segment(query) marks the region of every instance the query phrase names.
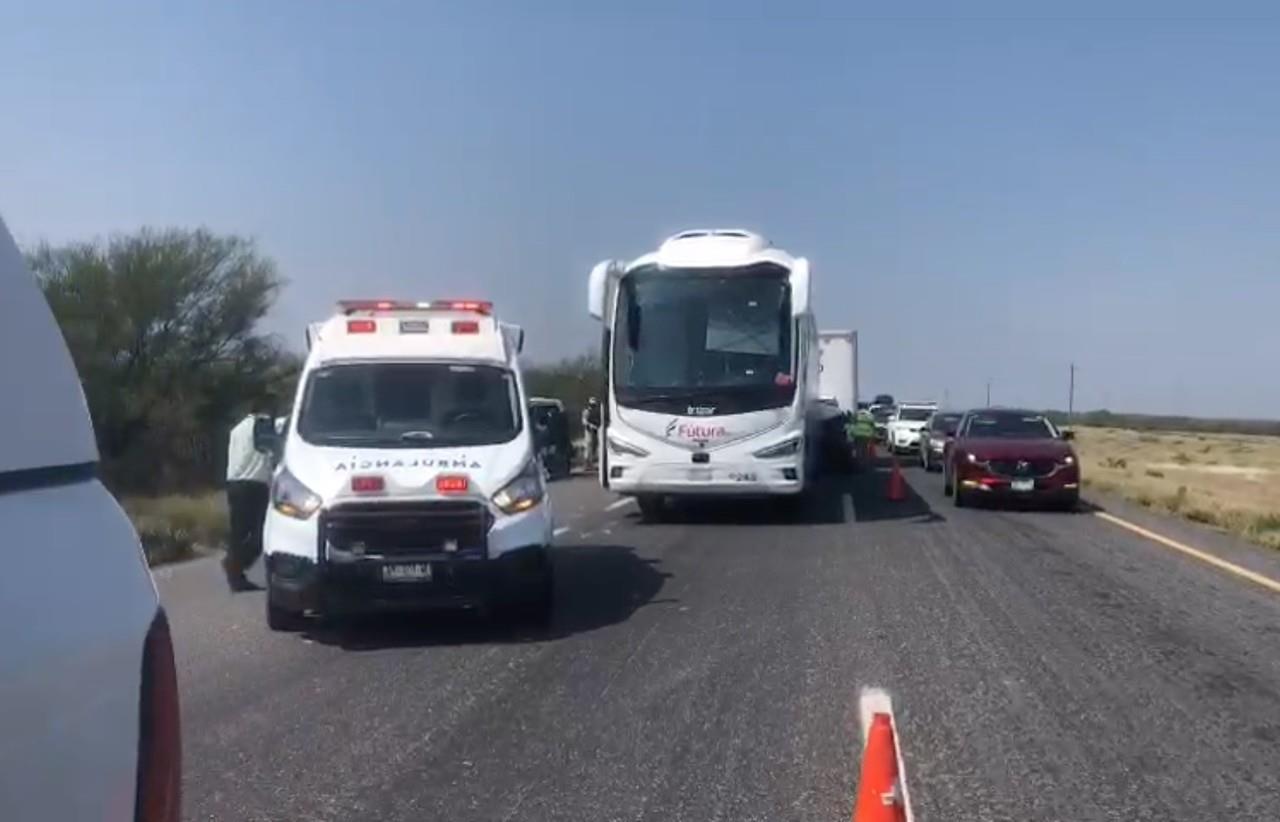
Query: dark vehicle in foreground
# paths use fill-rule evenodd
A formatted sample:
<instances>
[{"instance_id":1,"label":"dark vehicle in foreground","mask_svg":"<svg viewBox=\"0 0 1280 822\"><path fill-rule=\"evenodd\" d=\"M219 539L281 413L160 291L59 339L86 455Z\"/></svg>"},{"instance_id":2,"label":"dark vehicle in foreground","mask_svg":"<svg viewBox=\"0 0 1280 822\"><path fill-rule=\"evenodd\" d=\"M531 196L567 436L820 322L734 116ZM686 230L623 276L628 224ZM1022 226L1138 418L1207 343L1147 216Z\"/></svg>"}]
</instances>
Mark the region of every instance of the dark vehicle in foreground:
<instances>
[{"instance_id":1,"label":"dark vehicle in foreground","mask_svg":"<svg viewBox=\"0 0 1280 822\"><path fill-rule=\"evenodd\" d=\"M958 424L963 416L962 412L937 411L929 418L921 435L919 451L922 467L927 471L941 470L947 442L954 437Z\"/></svg>"},{"instance_id":2,"label":"dark vehicle in foreground","mask_svg":"<svg viewBox=\"0 0 1280 822\"><path fill-rule=\"evenodd\" d=\"M1024 501L1071 510L1075 508L1079 499L1080 476L1077 456L1069 443L1071 432L1058 430L1043 414L1031 411L1004 409L982 409L967 412L958 424L956 435L947 446L944 455L944 493L952 495L957 508L982 500Z\"/></svg>"},{"instance_id":3,"label":"dark vehicle in foreground","mask_svg":"<svg viewBox=\"0 0 1280 822\"><path fill-rule=\"evenodd\" d=\"M535 442L544 467L550 478L556 479L569 477L571 473L572 449L568 420L563 403L556 399L534 397L529 400L530 417L534 428Z\"/></svg>"}]
</instances>

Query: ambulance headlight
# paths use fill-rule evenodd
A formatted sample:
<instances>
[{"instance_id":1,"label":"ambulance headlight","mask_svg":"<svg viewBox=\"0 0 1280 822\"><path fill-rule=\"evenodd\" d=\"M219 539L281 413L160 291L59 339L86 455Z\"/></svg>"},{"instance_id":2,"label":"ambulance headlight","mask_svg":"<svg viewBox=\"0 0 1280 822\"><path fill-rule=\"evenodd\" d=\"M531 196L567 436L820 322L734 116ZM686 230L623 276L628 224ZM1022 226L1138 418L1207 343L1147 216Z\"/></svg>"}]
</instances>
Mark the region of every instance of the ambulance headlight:
<instances>
[{"instance_id":1,"label":"ambulance headlight","mask_svg":"<svg viewBox=\"0 0 1280 822\"><path fill-rule=\"evenodd\" d=\"M277 474L271 486L271 500L273 508L278 512L294 519L305 520L311 517L320 507L323 500L289 472L287 468L283 468Z\"/></svg>"},{"instance_id":2,"label":"ambulance headlight","mask_svg":"<svg viewBox=\"0 0 1280 822\"><path fill-rule=\"evenodd\" d=\"M531 509L541 503L545 495L545 488L539 464L536 459L531 459L514 479L493 496L492 501L503 513L510 515L520 513Z\"/></svg>"}]
</instances>

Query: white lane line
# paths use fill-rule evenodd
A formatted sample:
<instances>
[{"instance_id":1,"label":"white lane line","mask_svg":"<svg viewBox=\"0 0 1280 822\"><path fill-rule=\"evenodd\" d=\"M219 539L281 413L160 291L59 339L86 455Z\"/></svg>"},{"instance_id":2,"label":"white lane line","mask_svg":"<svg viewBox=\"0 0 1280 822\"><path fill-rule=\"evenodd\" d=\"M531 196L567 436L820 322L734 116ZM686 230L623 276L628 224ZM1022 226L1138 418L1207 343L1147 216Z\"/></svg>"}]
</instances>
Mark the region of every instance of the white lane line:
<instances>
[{"instance_id":1,"label":"white lane line","mask_svg":"<svg viewBox=\"0 0 1280 822\"><path fill-rule=\"evenodd\" d=\"M613 511L634 503L635 499L631 497L628 497L617 500L605 507L605 511Z\"/></svg>"},{"instance_id":2,"label":"white lane line","mask_svg":"<svg viewBox=\"0 0 1280 822\"><path fill-rule=\"evenodd\" d=\"M1172 539L1105 512L1094 512L1095 516L1122 528L1229 573L1252 582L1276 593L1280 593L1280 581L1271 578Z\"/></svg>"},{"instance_id":3,"label":"white lane line","mask_svg":"<svg viewBox=\"0 0 1280 822\"><path fill-rule=\"evenodd\" d=\"M554 530L553 535L556 536L560 536L572 530L568 527L559 527Z\"/></svg>"}]
</instances>

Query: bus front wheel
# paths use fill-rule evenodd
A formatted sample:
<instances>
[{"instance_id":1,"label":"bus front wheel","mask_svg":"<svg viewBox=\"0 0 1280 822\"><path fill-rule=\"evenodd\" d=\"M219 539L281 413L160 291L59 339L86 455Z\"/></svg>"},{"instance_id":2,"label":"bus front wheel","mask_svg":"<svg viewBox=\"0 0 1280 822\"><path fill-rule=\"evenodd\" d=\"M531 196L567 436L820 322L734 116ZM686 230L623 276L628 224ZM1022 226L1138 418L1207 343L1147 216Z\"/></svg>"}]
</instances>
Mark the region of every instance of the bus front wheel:
<instances>
[{"instance_id":1,"label":"bus front wheel","mask_svg":"<svg viewBox=\"0 0 1280 822\"><path fill-rule=\"evenodd\" d=\"M637 503L639 507L642 520L646 522L661 522L664 512L664 499L659 495L642 495L637 497Z\"/></svg>"}]
</instances>

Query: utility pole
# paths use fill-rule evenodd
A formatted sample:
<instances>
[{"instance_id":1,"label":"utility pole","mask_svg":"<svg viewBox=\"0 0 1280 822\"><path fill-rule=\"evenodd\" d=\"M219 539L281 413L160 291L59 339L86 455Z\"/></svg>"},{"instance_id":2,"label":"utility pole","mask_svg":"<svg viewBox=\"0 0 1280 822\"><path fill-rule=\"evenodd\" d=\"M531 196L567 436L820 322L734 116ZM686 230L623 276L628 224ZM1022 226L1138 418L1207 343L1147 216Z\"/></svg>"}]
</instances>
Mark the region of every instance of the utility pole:
<instances>
[{"instance_id":1,"label":"utility pole","mask_svg":"<svg viewBox=\"0 0 1280 822\"><path fill-rule=\"evenodd\" d=\"M1068 425L1073 420L1074 402L1074 392L1075 372L1076 368L1074 363L1070 363L1070 370L1069 394L1068 415Z\"/></svg>"},{"instance_id":2,"label":"utility pole","mask_svg":"<svg viewBox=\"0 0 1280 822\"><path fill-rule=\"evenodd\" d=\"M989 407L991 406L991 381L989 378L986 384L986 406Z\"/></svg>"}]
</instances>

